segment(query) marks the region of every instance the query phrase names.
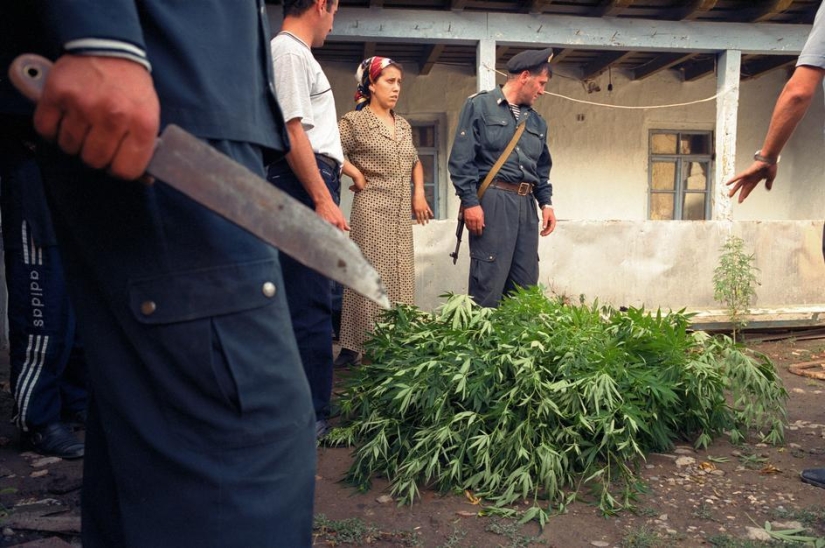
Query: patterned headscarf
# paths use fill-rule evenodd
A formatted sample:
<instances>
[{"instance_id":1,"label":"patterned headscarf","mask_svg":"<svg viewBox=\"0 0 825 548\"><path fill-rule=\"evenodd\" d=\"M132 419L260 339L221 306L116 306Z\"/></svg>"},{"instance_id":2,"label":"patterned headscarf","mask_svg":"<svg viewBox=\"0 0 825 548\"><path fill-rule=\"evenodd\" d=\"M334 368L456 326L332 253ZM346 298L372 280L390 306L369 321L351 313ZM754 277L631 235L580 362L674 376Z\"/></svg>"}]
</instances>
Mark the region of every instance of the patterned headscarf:
<instances>
[{"instance_id":1,"label":"patterned headscarf","mask_svg":"<svg viewBox=\"0 0 825 548\"><path fill-rule=\"evenodd\" d=\"M354 99L356 102L355 110L360 110L370 101L371 93L369 89L369 85L377 80L380 76L382 72L388 65L397 65L392 59L378 56L373 56L362 61L357 68L355 76L356 81L358 82Z\"/></svg>"}]
</instances>

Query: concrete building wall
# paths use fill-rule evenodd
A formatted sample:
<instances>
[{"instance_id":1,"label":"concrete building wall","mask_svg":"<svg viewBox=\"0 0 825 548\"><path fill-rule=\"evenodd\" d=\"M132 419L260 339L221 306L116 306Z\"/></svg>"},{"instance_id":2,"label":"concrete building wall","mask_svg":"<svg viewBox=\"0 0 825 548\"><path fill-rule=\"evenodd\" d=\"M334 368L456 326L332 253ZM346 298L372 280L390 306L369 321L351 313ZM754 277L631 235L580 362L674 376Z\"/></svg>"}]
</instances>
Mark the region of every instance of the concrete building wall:
<instances>
[{"instance_id":1,"label":"concrete building wall","mask_svg":"<svg viewBox=\"0 0 825 548\"><path fill-rule=\"evenodd\" d=\"M556 213L560 219L591 220L646 220L648 215L648 136L651 129L714 131L716 104L714 100L675 108L630 110L583 104L547 95L537 101L536 108L549 123L549 144L554 163L551 175ZM825 112L821 92L783 153L779 178L772 192L757 191L744 205L733 207L733 218L740 220L794 220L819 218L825 211L825 193L822 189L825 166L825 141L822 130ZM716 92L715 78L707 77L696 82L684 82L674 73L666 71L641 81L631 81L622 74L612 73L613 91L607 92L608 78L605 74L594 80L603 91L587 94L580 82L556 75L549 83L547 91L584 101L625 106L644 106L692 102L712 97ZM438 65L427 76L416 76L414 67L406 71L398 111L409 118L430 114L442 114L447 122L443 152L448 155L460 109L465 98L475 92L475 77L470 69L459 69ZM761 146L776 98L787 80L786 70L777 70L757 79L743 82L741 86L737 149L737 169L748 166L754 152ZM340 116L353 108L354 78L355 67L329 63L325 68L331 81ZM442 217L453 218L458 206L446 175L443 171L440 183L449 202L442 212Z\"/></svg>"},{"instance_id":2,"label":"concrete building wall","mask_svg":"<svg viewBox=\"0 0 825 548\"><path fill-rule=\"evenodd\" d=\"M667 109L626 110L578 103L550 95L538 99L537 108L550 124L549 144L554 161L552 175L555 209L560 222L556 233L540 240L541 282L550 292L620 305L698 309L719 307L713 299L712 278L721 247L728 234L741 235L761 272L757 304L766 307L814 305L825 302L820 289L825 269L821 254L822 222L812 221L825 213L823 125L825 114L821 95L783 152L779 177L772 192L756 191L745 204L733 206L733 223L721 221L692 222L648 221L648 132L653 129L713 131L716 119L715 100ZM415 75L416 66L406 70L398 111L407 117L440 115L447 123L442 150L442 218L424 227L415 226L417 305L430 309L441 303L440 294L465 291L468 265L466 236L458 266L447 256L453 248L457 202L444 169L463 99L476 91L472 68L436 66L428 76ZM678 75L666 71L639 82L630 81L624 74L612 73L613 92L607 92L608 74L595 79L602 91L588 94L580 82L556 75L546 90L583 101L632 106L689 103L714 96L717 82L711 76L695 82L682 82ZM787 80L786 70L778 70L741 85L736 168L749 166L753 152L761 146L775 100ZM327 63L325 69L332 84L340 116L353 107L355 67ZM343 190L343 207L348 211L352 193Z\"/></svg>"}]
</instances>

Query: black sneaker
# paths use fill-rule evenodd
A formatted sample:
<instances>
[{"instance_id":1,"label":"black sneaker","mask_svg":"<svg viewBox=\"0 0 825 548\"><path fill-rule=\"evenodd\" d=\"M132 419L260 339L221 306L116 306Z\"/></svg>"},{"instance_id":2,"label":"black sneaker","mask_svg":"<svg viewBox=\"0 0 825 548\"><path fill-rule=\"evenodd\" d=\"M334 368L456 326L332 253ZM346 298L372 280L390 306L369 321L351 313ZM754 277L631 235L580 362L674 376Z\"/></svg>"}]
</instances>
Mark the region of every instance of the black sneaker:
<instances>
[{"instance_id":1,"label":"black sneaker","mask_svg":"<svg viewBox=\"0 0 825 548\"><path fill-rule=\"evenodd\" d=\"M329 431L329 426L326 419L317 419L316 422L316 439L320 440L321 439L326 436Z\"/></svg>"},{"instance_id":2,"label":"black sneaker","mask_svg":"<svg viewBox=\"0 0 825 548\"><path fill-rule=\"evenodd\" d=\"M333 363L333 367L338 368L352 366L357 366L361 364L361 355L359 352L345 348L342 348Z\"/></svg>"},{"instance_id":3,"label":"black sneaker","mask_svg":"<svg viewBox=\"0 0 825 548\"><path fill-rule=\"evenodd\" d=\"M63 422L74 431L85 430L87 418L87 410L85 409L74 412L63 415Z\"/></svg>"},{"instance_id":4,"label":"black sneaker","mask_svg":"<svg viewBox=\"0 0 825 548\"><path fill-rule=\"evenodd\" d=\"M806 469L802 471L800 475L802 481L811 485L822 488L825 488L825 469L821 468L814 469Z\"/></svg>"},{"instance_id":5,"label":"black sneaker","mask_svg":"<svg viewBox=\"0 0 825 548\"><path fill-rule=\"evenodd\" d=\"M23 434L24 443L33 450L44 455L60 457L66 459L75 459L84 457L85 444L77 438L68 426L60 422L56 422L27 433Z\"/></svg>"}]
</instances>

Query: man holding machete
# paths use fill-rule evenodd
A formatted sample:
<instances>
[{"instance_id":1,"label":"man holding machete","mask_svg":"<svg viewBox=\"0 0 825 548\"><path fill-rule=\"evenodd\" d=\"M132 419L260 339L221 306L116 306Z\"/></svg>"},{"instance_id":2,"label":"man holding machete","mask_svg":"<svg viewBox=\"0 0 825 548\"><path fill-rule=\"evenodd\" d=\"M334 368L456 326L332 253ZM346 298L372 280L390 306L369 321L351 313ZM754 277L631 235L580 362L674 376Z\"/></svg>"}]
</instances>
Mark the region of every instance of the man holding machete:
<instances>
[{"instance_id":1,"label":"man holding machete","mask_svg":"<svg viewBox=\"0 0 825 548\"><path fill-rule=\"evenodd\" d=\"M58 53L34 115L35 130L62 150L41 160L81 334L86 344L91 389L82 498L84 547L155 547L310 546L315 463L314 414L291 328L276 250L166 185L142 185L131 180L145 173L159 128L175 122L262 176L265 153L273 159L288 148L284 125L269 82L268 33L264 0L179 2L152 0L50 0L27 4L15 18L4 8L4 32L25 35L28 19L42 19L49 42L39 51ZM0 82L0 100L10 94L5 76Z\"/></svg>"}]
</instances>

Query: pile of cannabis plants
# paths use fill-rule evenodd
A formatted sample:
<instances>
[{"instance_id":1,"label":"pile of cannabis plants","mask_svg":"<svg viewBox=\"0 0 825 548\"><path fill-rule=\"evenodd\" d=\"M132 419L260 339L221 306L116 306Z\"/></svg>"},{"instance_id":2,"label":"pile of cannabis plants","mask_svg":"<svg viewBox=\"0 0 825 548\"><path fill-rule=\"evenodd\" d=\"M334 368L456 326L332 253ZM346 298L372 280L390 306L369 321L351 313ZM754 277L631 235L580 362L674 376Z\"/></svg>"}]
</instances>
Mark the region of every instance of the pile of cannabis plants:
<instances>
[{"instance_id":1,"label":"pile of cannabis plants","mask_svg":"<svg viewBox=\"0 0 825 548\"><path fill-rule=\"evenodd\" d=\"M689 317L683 313L651 314L641 309L618 310L597 306L573 306L545 298L536 287L504 300L498 309L479 308L466 296L452 295L435 315L404 305L391 310L376 327L367 349L373 363L353 372L339 401L345 421L329 435L328 444L355 445L355 458L346 479L366 490L376 473L390 480L393 494L403 502L412 503L422 485L445 491L467 490L499 509L521 500L533 501L525 517L546 521L549 509L562 506L587 487L604 513L630 506L639 486L635 468L647 452L668 450L676 440L689 440L698 447L706 446L714 437L727 432L736 441L753 430L772 443L782 441L786 393L767 357L752 357L727 339L688 331Z\"/></svg>"}]
</instances>

